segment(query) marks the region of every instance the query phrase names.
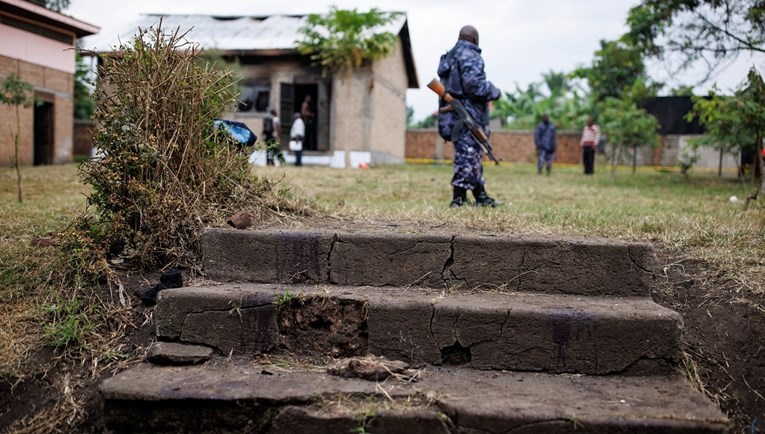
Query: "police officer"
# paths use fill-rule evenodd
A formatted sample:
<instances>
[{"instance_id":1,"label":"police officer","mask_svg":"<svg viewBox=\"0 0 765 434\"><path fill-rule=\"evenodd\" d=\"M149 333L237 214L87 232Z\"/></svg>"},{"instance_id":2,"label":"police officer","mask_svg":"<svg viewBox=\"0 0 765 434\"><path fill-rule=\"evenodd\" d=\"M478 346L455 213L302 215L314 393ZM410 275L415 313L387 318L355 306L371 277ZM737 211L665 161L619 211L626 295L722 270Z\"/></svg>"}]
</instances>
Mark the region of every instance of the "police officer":
<instances>
[{"instance_id":1,"label":"police officer","mask_svg":"<svg viewBox=\"0 0 765 434\"><path fill-rule=\"evenodd\" d=\"M500 98L500 91L490 82L486 80L481 50L478 46L479 37L476 28L468 25L460 30L457 43L450 51L442 56L438 68L438 74L448 93L460 100L474 120L488 136L488 127L489 121L488 102ZM451 129L451 136L455 147L454 174L451 183L453 187L453 198L449 207L456 208L467 204L467 191L471 189L476 201L476 205L494 207L500 204L488 196L484 188L485 180L483 176L482 158L483 153L479 144L472 136L469 130L453 116L446 121L454 124L445 126Z\"/></svg>"}]
</instances>

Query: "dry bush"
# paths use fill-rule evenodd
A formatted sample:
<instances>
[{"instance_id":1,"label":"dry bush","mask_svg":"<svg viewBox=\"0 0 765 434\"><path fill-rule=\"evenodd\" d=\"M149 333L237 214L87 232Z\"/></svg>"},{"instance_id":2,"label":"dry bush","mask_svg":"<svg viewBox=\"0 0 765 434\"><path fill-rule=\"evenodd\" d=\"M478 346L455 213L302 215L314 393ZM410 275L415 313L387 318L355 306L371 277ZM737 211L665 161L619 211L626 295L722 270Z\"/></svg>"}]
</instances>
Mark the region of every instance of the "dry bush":
<instances>
[{"instance_id":1,"label":"dry bush","mask_svg":"<svg viewBox=\"0 0 765 434\"><path fill-rule=\"evenodd\" d=\"M257 220L277 211L307 212L306 208L276 191L272 182L253 176L246 158L226 133L213 127L213 120L231 109L236 99L236 87L229 73L221 69L199 64L199 48L187 42L181 33L163 34L161 26L140 32L131 42L104 58L96 98L97 106L94 116L98 126L94 144L105 154L103 158L88 162L81 167L82 178L95 189L88 202L96 208L100 233L105 235L105 243L111 255L134 261L144 267L161 267L169 265L195 266L197 257L193 249L202 226L221 222L235 211L246 210Z\"/></svg>"}]
</instances>

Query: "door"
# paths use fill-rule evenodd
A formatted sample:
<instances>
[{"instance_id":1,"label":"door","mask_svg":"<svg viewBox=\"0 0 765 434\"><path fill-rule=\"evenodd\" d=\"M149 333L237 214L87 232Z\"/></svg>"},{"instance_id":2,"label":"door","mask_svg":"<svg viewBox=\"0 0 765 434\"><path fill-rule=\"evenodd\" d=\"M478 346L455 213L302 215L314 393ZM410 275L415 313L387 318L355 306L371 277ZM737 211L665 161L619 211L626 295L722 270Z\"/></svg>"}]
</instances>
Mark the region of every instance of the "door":
<instances>
[{"instance_id":1,"label":"door","mask_svg":"<svg viewBox=\"0 0 765 434\"><path fill-rule=\"evenodd\" d=\"M294 106L295 93L294 86L289 83L280 83L280 105L279 114L281 121L282 128L280 139L280 143L284 144L289 143L289 134L292 124L292 117L295 112L295 104Z\"/></svg>"},{"instance_id":2,"label":"door","mask_svg":"<svg viewBox=\"0 0 765 434\"><path fill-rule=\"evenodd\" d=\"M34 140L34 156L33 165L46 165L53 164L54 144L54 105L50 102L38 100L34 107L34 123L33 128Z\"/></svg>"}]
</instances>

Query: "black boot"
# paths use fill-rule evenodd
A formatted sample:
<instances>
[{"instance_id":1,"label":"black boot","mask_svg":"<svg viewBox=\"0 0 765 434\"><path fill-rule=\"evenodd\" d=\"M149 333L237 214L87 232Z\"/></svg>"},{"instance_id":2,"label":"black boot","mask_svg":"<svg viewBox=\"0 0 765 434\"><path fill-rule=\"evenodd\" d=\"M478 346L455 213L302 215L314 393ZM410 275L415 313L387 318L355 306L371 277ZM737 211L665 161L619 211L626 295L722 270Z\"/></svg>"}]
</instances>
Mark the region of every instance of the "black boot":
<instances>
[{"instance_id":1,"label":"black boot","mask_svg":"<svg viewBox=\"0 0 765 434\"><path fill-rule=\"evenodd\" d=\"M501 204L492 198L488 196L485 190L483 185L477 185L473 190L473 194L476 200L476 206L483 207L495 207Z\"/></svg>"},{"instance_id":2,"label":"black boot","mask_svg":"<svg viewBox=\"0 0 765 434\"><path fill-rule=\"evenodd\" d=\"M450 208L457 208L461 207L467 203L467 190L461 187L453 186L453 198L450 204Z\"/></svg>"}]
</instances>

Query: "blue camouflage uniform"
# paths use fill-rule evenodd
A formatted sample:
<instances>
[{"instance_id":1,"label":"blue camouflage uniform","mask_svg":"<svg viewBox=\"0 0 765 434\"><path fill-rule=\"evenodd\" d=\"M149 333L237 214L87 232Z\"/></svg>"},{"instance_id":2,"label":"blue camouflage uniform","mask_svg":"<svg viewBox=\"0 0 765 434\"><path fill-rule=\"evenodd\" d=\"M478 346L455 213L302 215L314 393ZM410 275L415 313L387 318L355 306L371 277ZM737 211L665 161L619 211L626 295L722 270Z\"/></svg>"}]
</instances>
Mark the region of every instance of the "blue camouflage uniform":
<instances>
[{"instance_id":1,"label":"blue camouflage uniform","mask_svg":"<svg viewBox=\"0 0 765 434\"><path fill-rule=\"evenodd\" d=\"M481 56L481 50L477 45L465 40L458 40L455 46L449 52L442 56L438 69L438 74L448 93L456 99L460 100L477 124L481 126L486 134L489 135L489 123L488 102L500 98L500 91L492 83L486 80L484 69L484 62ZM483 153L478 142L473 138L469 130L460 123L455 114L446 117L445 128L451 131L452 141L455 147L454 174L451 184L456 187L472 190L484 184L482 161Z\"/></svg>"},{"instance_id":2,"label":"blue camouflage uniform","mask_svg":"<svg viewBox=\"0 0 765 434\"><path fill-rule=\"evenodd\" d=\"M556 135L555 128L552 122L548 120L547 122L540 122L535 129L534 137L535 145L537 150L538 160L537 167L540 174L543 168L545 167L548 174L551 172L552 162L555 158L556 152Z\"/></svg>"}]
</instances>

